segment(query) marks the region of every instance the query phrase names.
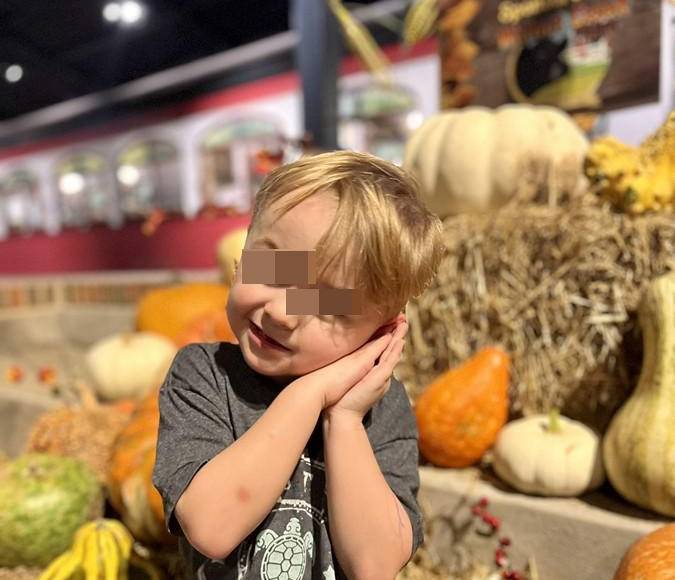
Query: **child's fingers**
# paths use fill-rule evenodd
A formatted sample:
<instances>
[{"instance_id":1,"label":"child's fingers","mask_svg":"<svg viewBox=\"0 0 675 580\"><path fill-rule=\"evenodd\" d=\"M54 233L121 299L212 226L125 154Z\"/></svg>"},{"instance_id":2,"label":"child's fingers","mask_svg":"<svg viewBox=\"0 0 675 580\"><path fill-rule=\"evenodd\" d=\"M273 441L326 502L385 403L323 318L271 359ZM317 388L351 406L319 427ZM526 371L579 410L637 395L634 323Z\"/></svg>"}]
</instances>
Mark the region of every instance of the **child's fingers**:
<instances>
[{"instance_id":1,"label":"child's fingers","mask_svg":"<svg viewBox=\"0 0 675 580\"><path fill-rule=\"evenodd\" d=\"M391 342L387 346L384 352L381 356L378 364L380 364L388 359L391 353L400 346L400 353L405 343L405 336L407 332L407 324L403 324L393 333Z\"/></svg>"},{"instance_id":2,"label":"child's fingers","mask_svg":"<svg viewBox=\"0 0 675 580\"><path fill-rule=\"evenodd\" d=\"M399 360L405 343L403 339L393 339L388 347L388 351L385 358L381 362L384 366L393 370L393 367L395 367Z\"/></svg>"},{"instance_id":3,"label":"child's fingers","mask_svg":"<svg viewBox=\"0 0 675 580\"><path fill-rule=\"evenodd\" d=\"M390 343L391 348L387 354L382 356L379 363L370 370L363 379L361 383L365 386L379 387L386 379L392 375L394 368L398 362L402 351L404 342L397 338Z\"/></svg>"}]
</instances>

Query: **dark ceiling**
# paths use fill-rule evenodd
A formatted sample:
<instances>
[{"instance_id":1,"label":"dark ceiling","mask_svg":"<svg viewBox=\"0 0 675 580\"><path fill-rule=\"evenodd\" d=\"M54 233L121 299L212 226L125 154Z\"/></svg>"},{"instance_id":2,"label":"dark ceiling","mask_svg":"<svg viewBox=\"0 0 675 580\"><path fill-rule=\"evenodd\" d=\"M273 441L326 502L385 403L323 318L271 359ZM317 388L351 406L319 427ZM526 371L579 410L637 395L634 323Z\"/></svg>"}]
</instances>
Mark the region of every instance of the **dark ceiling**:
<instances>
[{"instance_id":1,"label":"dark ceiling","mask_svg":"<svg viewBox=\"0 0 675 580\"><path fill-rule=\"evenodd\" d=\"M7 120L52 104L108 88L287 30L289 26L289 0L143 0L148 15L140 26L123 28L104 19L102 13L106 0L0 0L0 121ZM13 84L5 81L4 72L6 66L15 63L23 67L23 79ZM376 0L360 0L346 5L370 4Z\"/></svg>"}]
</instances>

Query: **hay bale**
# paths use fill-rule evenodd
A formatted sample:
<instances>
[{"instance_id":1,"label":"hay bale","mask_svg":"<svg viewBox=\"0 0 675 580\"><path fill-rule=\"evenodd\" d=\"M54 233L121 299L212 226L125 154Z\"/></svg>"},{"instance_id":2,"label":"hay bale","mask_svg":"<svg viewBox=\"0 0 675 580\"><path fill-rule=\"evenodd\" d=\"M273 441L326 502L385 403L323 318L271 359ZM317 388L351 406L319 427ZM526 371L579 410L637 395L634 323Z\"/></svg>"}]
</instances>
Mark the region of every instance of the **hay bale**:
<instances>
[{"instance_id":1,"label":"hay bale","mask_svg":"<svg viewBox=\"0 0 675 580\"><path fill-rule=\"evenodd\" d=\"M649 214L637 217L616 213L592 195L583 195L569 200L564 207L515 203L489 215L465 214L448 218L443 222L447 251L435 281L420 298L409 302L410 338L396 371L413 403L426 385L447 369L456 366L484 345L499 344L513 357L511 417L547 411L555 405L565 414L604 431L614 411L624 402L636 382L641 362L641 337L636 322L636 312L642 290L652 278L675 269L675 216L671 214Z\"/></svg>"}]
</instances>

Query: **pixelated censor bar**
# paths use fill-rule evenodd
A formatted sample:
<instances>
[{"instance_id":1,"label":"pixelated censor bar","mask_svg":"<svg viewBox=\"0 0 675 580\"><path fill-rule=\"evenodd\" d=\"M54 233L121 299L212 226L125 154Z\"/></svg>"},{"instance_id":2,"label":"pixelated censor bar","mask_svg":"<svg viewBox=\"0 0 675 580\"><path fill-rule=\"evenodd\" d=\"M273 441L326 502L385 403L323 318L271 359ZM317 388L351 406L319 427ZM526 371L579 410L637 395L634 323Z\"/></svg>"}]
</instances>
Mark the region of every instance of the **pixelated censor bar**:
<instances>
[{"instance_id":1,"label":"pixelated censor bar","mask_svg":"<svg viewBox=\"0 0 675 580\"><path fill-rule=\"evenodd\" d=\"M273 284L307 286L316 286L317 271L316 258L316 251L272 250L248 250L244 249L242 255L241 271L243 284ZM340 315L361 314L363 303L362 291L355 289L324 288L287 288L286 293L286 314Z\"/></svg>"}]
</instances>

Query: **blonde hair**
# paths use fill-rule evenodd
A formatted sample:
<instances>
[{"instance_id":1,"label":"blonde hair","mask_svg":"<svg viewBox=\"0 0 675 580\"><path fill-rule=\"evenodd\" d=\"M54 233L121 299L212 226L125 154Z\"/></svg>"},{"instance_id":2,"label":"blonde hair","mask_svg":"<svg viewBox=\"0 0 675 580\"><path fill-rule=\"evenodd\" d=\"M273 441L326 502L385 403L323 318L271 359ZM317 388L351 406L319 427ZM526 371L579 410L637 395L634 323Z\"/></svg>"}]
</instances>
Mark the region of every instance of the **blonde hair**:
<instances>
[{"instance_id":1,"label":"blonde hair","mask_svg":"<svg viewBox=\"0 0 675 580\"><path fill-rule=\"evenodd\" d=\"M256 197L249 232L255 229L264 213L279 201L279 217L309 197L320 192L333 192L338 198L338 207L332 224L317 244L317 270L319 281L333 262L340 257L342 270L353 275L355 287L364 290L365 296L376 305L377 311L388 319L403 309L410 298L419 296L433 280L445 250L442 238L442 222L420 200L418 186L414 178L393 164L369 154L346 151L335 151L306 157L276 169L266 176Z\"/></svg>"}]
</instances>

